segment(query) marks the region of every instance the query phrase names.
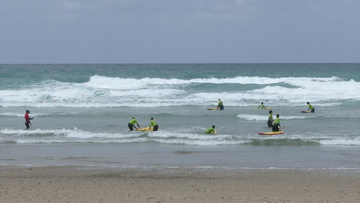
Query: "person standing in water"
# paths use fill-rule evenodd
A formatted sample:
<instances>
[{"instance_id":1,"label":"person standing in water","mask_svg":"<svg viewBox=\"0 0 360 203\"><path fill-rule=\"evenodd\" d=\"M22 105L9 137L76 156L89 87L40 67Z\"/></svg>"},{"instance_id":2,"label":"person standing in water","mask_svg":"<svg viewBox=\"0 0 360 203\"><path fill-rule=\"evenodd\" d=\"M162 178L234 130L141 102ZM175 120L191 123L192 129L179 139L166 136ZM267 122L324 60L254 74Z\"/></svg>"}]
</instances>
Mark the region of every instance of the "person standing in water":
<instances>
[{"instance_id":1,"label":"person standing in water","mask_svg":"<svg viewBox=\"0 0 360 203\"><path fill-rule=\"evenodd\" d=\"M136 123L139 129L140 127L140 126L135 118L136 117L132 117L132 120L129 121L128 126L131 132L132 130L133 132L133 126L136 130L137 128L133 125Z\"/></svg>"},{"instance_id":2,"label":"person standing in water","mask_svg":"<svg viewBox=\"0 0 360 203\"><path fill-rule=\"evenodd\" d=\"M308 107L308 111L310 111L312 113L316 112L315 111L315 109L308 101L307 103Z\"/></svg>"},{"instance_id":3,"label":"person standing in water","mask_svg":"<svg viewBox=\"0 0 360 203\"><path fill-rule=\"evenodd\" d=\"M272 110L270 110L269 113L268 119L267 123L268 127L272 127L273 125L273 119Z\"/></svg>"},{"instance_id":4,"label":"person standing in water","mask_svg":"<svg viewBox=\"0 0 360 203\"><path fill-rule=\"evenodd\" d=\"M205 131L206 134L210 134L215 132L215 125L211 125L213 126Z\"/></svg>"},{"instance_id":5,"label":"person standing in water","mask_svg":"<svg viewBox=\"0 0 360 203\"><path fill-rule=\"evenodd\" d=\"M28 110L26 110L26 113L24 117L25 118L25 122L26 130L28 130L29 129L31 124L30 120L34 119L29 117L30 111Z\"/></svg>"},{"instance_id":6,"label":"person standing in water","mask_svg":"<svg viewBox=\"0 0 360 203\"><path fill-rule=\"evenodd\" d=\"M220 98L219 97L218 102L219 100L218 105L216 109L224 110L223 102L222 102Z\"/></svg>"},{"instance_id":7,"label":"person standing in water","mask_svg":"<svg viewBox=\"0 0 360 203\"><path fill-rule=\"evenodd\" d=\"M151 120L150 125L150 129L152 125L153 127L153 131L157 131L158 129L158 124L155 122L153 117L151 117L150 120Z\"/></svg>"},{"instance_id":8,"label":"person standing in water","mask_svg":"<svg viewBox=\"0 0 360 203\"><path fill-rule=\"evenodd\" d=\"M281 130L282 128L280 124L280 120L279 115L278 113L276 116L276 120L275 118L274 123L272 127L273 132L277 132Z\"/></svg>"}]
</instances>

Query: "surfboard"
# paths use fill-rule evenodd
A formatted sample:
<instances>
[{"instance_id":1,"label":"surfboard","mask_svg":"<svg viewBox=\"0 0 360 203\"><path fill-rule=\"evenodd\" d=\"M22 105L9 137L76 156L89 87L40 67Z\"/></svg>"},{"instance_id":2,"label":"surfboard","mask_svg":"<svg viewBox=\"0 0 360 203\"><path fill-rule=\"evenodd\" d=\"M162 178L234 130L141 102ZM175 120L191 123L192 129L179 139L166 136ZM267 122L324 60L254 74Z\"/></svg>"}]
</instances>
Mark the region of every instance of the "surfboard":
<instances>
[{"instance_id":1,"label":"surfboard","mask_svg":"<svg viewBox=\"0 0 360 203\"><path fill-rule=\"evenodd\" d=\"M220 109L214 108L207 108L207 110L218 110Z\"/></svg>"},{"instance_id":2,"label":"surfboard","mask_svg":"<svg viewBox=\"0 0 360 203\"><path fill-rule=\"evenodd\" d=\"M209 133L212 134L218 134L218 132L216 131L211 132L213 133ZM209 134L208 133L208 135L209 135Z\"/></svg>"},{"instance_id":3,"label":"surfboard","mask_svg":"<svg viewBox=\"0 0 360 203\"><path fill-rule=\"evenodd\" d=\"M308 111L302 110L301 113L310 113L312 112Z\"/></svg>"},{"instance_id":4,"label":"surfboard","mask_svg":"<svg viewBox=\"0 0 360 203\"><path fill-rule=\"evenodd\" d=\"M135 129L135 131L152 131L153 129L153 127L144 127L146 128Z\"/></svg>"},{"instance_id":5,"label":"surfboard","mask_svg":"<svg viewBox=\"0 0 360 203\"><path fill-rule=\"evenodd\" d=\"M260 135L271 135L269 136L274 135L283 134L286 132L282 131L277 131L279 132L261 132L257 134Z\"/></svg>"},{"instance_id":6,"label":"surfboard","mask_svg":"<svg viewBox=\"0 0 360 203\"><path fill-rule=\"evenodd\" d=\"M273 107L268 107L264 109L254 108L252 109L254 110L269 110Z\"/></svg>"}]
</instances>

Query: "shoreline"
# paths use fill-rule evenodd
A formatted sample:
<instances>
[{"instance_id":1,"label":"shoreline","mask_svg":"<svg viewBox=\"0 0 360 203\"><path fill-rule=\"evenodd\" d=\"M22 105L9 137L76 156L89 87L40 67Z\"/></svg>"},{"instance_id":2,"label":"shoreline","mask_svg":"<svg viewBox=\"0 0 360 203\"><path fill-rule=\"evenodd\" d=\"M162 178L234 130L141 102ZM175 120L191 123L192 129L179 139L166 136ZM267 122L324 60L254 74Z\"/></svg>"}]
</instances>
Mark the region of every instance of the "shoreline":
<instances>
[{"instance_id":1,"label":"shoreline","mask_svg":"<svg viewBox=\"0 0 360 203\"><path fill-rule=\"evenodd\" d=\"M0 165L0 202L7 202L141 202L290 202L360 202L360 175L359 170L313 170L291 169L249 169L229 170L177 168L162 170L144 170L132 168L108 168L102 167L66 166L25 167Z\"/></svg>"}]
</instances>

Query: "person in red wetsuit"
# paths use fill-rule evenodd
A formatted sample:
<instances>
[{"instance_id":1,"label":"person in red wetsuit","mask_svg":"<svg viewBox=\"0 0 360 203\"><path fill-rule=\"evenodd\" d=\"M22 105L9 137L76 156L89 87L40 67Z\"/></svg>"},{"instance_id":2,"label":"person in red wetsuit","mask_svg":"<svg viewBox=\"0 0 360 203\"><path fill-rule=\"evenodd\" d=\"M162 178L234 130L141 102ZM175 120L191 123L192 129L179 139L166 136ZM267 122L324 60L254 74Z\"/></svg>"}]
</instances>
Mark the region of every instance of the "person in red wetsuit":
<instances>
[{"instance_id":1,"label":"person in red wetsuit","mask_svg":"<svg viewBox=\"0 0 360 203\"><path fill-rule=\"evenodd\" d=\"M30 120L34 119L32 118L30 118L29 115L30 111L28 110L26 110L26 113L24 117L25 117L25 122L26 130L28 130L29 129L31 124Z\"/></svg>"}]
</instances>

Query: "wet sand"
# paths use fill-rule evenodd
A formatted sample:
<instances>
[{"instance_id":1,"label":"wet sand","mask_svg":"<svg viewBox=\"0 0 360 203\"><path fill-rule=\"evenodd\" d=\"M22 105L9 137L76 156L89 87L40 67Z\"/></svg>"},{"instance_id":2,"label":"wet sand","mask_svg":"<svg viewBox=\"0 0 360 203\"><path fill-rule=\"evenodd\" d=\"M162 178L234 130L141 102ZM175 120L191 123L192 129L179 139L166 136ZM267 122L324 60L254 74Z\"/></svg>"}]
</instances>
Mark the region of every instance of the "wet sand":
<instances>
[{"instance_id":1,"label":"wet sand","mask_svg":"<svg viewBox=\"0 0 360 203\"><path fill-rule=\"evenodd\" d=\"M8 203L17 202L148 202L253 202L360 202L360 175L358 171L348 170L293 170L289 169L259 170L247 170L183 169L149 170L114 168L82 167L70 167L66 166L54 167L29 167L1 166L0 181L0 202Z\"/></svg>"}]
</instances>

